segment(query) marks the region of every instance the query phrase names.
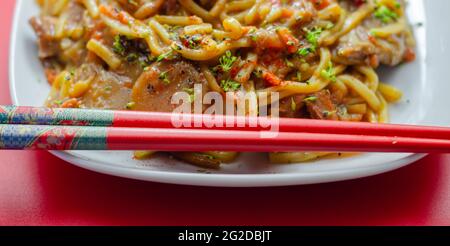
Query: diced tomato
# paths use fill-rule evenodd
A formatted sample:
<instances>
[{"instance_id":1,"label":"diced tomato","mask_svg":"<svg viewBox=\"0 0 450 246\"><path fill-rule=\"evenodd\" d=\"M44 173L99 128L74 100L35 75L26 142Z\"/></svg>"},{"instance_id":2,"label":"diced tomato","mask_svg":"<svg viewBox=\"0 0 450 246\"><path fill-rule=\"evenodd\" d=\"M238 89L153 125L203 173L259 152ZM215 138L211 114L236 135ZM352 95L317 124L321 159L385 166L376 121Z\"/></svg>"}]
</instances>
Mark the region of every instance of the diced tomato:
<instances>
[{"instance_id":1,"label":"diced tomato","mask_svg":"<svg viewBox=\"0 0 450 246\"><path fill-rule=\"evenodd\" d=\"M321 10L329 6L330 4L330 0L311 0L311 1L314 5L316 9Z\"/></svg>"},{"instance_id":2,"label":"diced tomato","mask_svg":"<svg viewBox=\"0 0 450 246\"><path fill-rule=\"evenodd\" d=\"M126 25L130 24L130 20L126 13L127 12L121 11L118 15L118 19L122 24L126 24Z\"/></svg>"},{"instance_id":3,"label":"diced tomato","mask_svg":"<svg viewBox=\"0 0 450 246\"><path fill-rule=\"evenodd\" d=\"M270 72L265 71L262 75L263 78L266 83L272 86L276 86L281 84L282 80L274 74Z\"/></svg>"},{"instance_id":4,"label":"diced tomato","mask_svg":"<svg viewBox=\"0 0 450 246\"><path fill-rule=\"evenodd\" d=\"M375 44L377 41L376 37L372 36L374 35L370 35L369 34L368 39L371 43Z\"/></svg>"},{"instance_id":5,"label":"diced tomato","mask_svg":"<svg viewBox=\"0 0 450 246\"><path fill-rule=\"evenodd\" d=\"M277 32L281 40L286 47L289 53L292 53L290 54L297 52L299 44L300 44L299 40L292 35L290 31L286 28L282 28L277 31Z\"/></svg>"},{"instance_id":6,"label":"diced tomato","mask_svg":"<svg viewBox=\"0 0 450 246\"><path fill-rule=\"evenodd\" d=\"M238 72L239 74L240 68L240 67L235 65L235 66L232 67L230 71L230 76L233 77L237 76Z\"/></svg>"},{"instance_id":7,"label":"diced tomato","mask_svg":"<svg viewBox=\"0 0 450 246\"><path fill-rule=\"evenodd\" d=\"M282 18L290 18L294 13L295 12L291 9L289 9L283 8L282 13Z\"/></svg>"},{"instance_id":8,"label":"diced tomato","mask_svg":"<svg viewBox=\"0 0 450 246\"><path fill-rule=\"evenodd\" d=\"M416 55L414 50L411 48L407 48L404 54L404 61L409 62L411 62L415 60L416 59Z\"/></svg>"},{"instance_id":9,"label":"diced tomato","mask_svg":"<svg viewBox=\"0 0 450 246\"><path fill-rule=\"evenodd\" d=\"M99 7L99 12L109 17L117 20L122 23L127 25L128 24L130 23L130 19L126 12L124 11L120 11L120 12L116 9L110 6L106 6L102 4Z\"/></svg>"},{"instance_id":10,"label":"diced tomato","mask_svg":"<svg viewBox=\"0 0 450 246\"><path fill-rule=\"evenodd\" d=\"M78 108L80 103L77 99L73 98L71 99L70 99L64 102L61 106L61 108Z\"/></svg>"},{"instance_id":11,"label":"diced tomato","mask_svg":"<svg viewBox=\"0 0 450 246\"><path fill-rule=\"evenodd\" d=\"M111 18L115 18L117 17L117 13L111 8L113 7L103 5L102 3L99 7L99 9L100 13L101 13Z\"/></svg>"},{"instance_id":12,"label":"diced tomato","mask_svg":"<svg viewBox=\"0 0 450 246\"><path fill-rule=\"evenodd\" d=\"M369 58L369 65L374 68L377 68L378 67L380 62L379 63L379 59L377 55L371 55Z\"/></svg>"}]
</instances>

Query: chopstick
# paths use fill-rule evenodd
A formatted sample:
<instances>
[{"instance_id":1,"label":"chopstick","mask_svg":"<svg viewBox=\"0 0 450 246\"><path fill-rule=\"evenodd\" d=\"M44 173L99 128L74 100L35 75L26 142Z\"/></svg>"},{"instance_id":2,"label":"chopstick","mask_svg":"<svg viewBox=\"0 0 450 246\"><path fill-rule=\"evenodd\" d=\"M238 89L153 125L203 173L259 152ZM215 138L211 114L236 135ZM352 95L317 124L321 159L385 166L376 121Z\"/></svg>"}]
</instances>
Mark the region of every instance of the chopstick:
<instances>
[{"instance_id":1,"label":"chopstick","mask_svg":"<svg viewBox=\"0 0 450 246\"><path fill-rule=\"evenodd\" d=\"M28 107L0 106L0 149L38 149L61 150L137 150L148 149L166 151L206 151L211 150L253 152L303 151L376 152L439 153L450 153L450 128L383 124L357 123L295 119L243 118L228 116L186 115L124 111L89 110L81 109L53 109ZM265 121L272 124L279 124L279 131L274 138L261 138L262 133L270 134L269 127L251 126L251 120ZM195 120L202 120L198 128L192 125L178 129L173 127L172 118L182 116ZM227 126L208 128L212 120L224 123L228 121L234 123ZM247 120L243 127L236 124L240 120Z\"/></svg>"},{"instance_id":2,"label":"chopstick","mask_svg":"<svg viewBox=\"0 0 450 246\"><path fill-rule=\"evenodd\" d=\"M29 125L0 125L0 149L30 149L61 150L144 150L148 149L163 151L213 151L268 152L291 151L369 152L394 152L417 153L450 153L450 140L381 136L336 134L279 132L275 138L261 138L260 132L254 131L195 129L142 128L87 127L83 126L51 126Z\"/></svg>"},{"instance_id":3,"label":"chopstick","mask_svg":"<svg viewBox=\"0 0 450 246\"><path fill-rule=\"evenodd\" d=\"M267 130L271 127L263 127L260 125L273 126L278 126L279 132L297 132L320 133L359 135L371 135L401 137L446 139L450 139L450 128L446 127L421 126L392 124L375 124L363 122L352 122L332 121L305 119L250 117L243 117L216 115L204 115L151 112L123 111L83 109L70 109L35 107L7 106L0 106L0 124L46 125L71 126L93 126L116 127L151 128L175 128L171 119L182 119L193 123L189 126L183 126L182 129L211 129L211 124L215 123L213 128L216 130L236 130L259 131ZM251 125L252 122L257 122L257 125ZM194 122L199 122L199 125L195 125Z\"/></svg>"}]
</instances>

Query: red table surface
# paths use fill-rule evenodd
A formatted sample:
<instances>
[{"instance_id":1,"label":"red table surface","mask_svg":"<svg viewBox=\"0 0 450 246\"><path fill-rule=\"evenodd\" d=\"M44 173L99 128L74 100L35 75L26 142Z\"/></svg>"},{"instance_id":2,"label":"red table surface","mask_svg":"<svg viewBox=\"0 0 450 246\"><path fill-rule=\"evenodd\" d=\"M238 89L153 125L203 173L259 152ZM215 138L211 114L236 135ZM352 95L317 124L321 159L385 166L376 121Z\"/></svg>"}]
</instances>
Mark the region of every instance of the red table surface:
<instances>
[{"instance_id":1,"label":"red table surface","mask_svg":"<svg viewBox=\"0 0 450 246\"><path fill-rule=\"evenodd\" d=\"M18 151L0 151L0 225L450 225L450 155L433 155L405 168L373 177L350 181L326 184L291 187L267 188L216 188L181 186L129 180L100 174L81 169L63 161L46 152ZM8 81L8 58L9 36L15 0L2 0L0 4L0 104L10 104Z\"/></svg>"}]
</instances>

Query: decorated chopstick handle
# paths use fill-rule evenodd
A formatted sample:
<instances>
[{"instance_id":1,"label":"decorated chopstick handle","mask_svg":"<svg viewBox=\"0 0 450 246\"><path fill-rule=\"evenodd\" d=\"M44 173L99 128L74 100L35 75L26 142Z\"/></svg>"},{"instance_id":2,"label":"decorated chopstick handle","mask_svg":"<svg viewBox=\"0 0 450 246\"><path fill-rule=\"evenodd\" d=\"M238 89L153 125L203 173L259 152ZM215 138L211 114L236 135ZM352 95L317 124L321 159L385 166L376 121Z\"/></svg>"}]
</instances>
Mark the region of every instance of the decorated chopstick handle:
<instances>
[{"instance_id":1,"label":"decorated chopstick handle","mask_svg":"<svg viewBox=\"0 0 450 246\"><path fill-rule=\"evenodd\" d=\"M57 126L35 125L10 125L0 125L0 149L15 149L19 150L26 149L36 150L40 149L49 150L107 150L107 127L94 127L72 126Z\"/></svg>"},{"instance_id":2,"label":"decorated chopstick handle","mask_svg":"<svg viewBox=\"0 0 450 246\"><path fill-rule=\"evenodd\" d=\"M114 112L105 110L97 110L61 108L28 107L14 106L0 106L0 124L11 124L34 125L58 125L87 126L112 126L114 119Z\"/></svg>"}]
</instances>

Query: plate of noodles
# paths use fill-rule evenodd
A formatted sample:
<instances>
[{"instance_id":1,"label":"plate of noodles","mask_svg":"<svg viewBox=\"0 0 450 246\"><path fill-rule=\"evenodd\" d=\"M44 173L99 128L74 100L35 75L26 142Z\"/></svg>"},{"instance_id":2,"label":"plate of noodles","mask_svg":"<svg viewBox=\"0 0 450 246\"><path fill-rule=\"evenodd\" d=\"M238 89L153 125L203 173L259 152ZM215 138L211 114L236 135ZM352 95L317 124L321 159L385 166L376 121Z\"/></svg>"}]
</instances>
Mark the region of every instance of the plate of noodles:
<instances>
[{"instance_id":1,"label":"plate of noodles","mask_svg":"<svg viewBox=\"0 0 450 246\"><path fill-rule=\"evenodd\" d=\"M18 105L45 106L51 107L172 112L176 107L170 99L177 92L188 93L193 106L201 93L215 92L222 96L243 93L251 95L249 102L242 107L232 101L232 107L244 115L255 116L262 114L258 105L268 93L277 93L277 115L281 117L383 123L449 125L450 119L445 107L450 104L446 57L450 56L450 31L446 26L450 17L439 14L450 10L450 2L445 0L219 0L50 0L22 1L18 0L16 9L10 52L10 85L13 102ZM235 153L226 152L164 153L140 150L135 152L121 151L77 151L51 152L57 156L80 167L107 174L142 180L181 184L213 186L272 186L322 183L370 176L399 168L422 158L420 154L354 153Z\"/></svg>"}]
</instances>

